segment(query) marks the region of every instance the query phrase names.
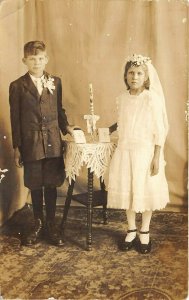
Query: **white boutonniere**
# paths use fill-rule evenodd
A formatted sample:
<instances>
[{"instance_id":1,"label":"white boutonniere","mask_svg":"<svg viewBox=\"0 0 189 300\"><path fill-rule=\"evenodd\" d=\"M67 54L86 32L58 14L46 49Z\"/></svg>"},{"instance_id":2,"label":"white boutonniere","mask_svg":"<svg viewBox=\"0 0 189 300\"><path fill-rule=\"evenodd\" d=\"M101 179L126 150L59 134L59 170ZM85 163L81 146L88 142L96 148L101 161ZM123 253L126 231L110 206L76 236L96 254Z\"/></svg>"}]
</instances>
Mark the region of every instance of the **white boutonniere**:
<instances>
[{"instance_id":1,"label":"white boutonniere","mask_svg":"<svg viewBox=\"0 0 189 300\"><path fill-rule=\"evenodd\" d=\"M46 78L42 79L43 87L48 89L51 94L53 94L53 90L55 90L54 80L55 79L50 76L47 76L49 77L44 77Z\"/></svg>"}]
</instances>

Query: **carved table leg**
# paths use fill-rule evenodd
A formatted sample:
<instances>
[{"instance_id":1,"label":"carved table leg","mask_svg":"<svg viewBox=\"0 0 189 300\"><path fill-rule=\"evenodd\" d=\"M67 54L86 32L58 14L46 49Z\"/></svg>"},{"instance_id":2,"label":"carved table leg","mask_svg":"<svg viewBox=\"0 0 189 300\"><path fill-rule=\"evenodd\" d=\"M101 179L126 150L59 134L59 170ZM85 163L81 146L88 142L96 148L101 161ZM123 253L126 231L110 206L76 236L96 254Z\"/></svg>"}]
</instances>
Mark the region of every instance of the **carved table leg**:
<instances>
[{"instance_id":1,"label":"carved table leg","mask_svg":"<svg viewBox=\"0 0 189 300\"><path fill-rule=\"evenodd\" d=\"M93 172L90 171L90 169L88 169L88 194L87 211L87 250L92 250L92 220L93 208L92 203L93 205Z\"/></svg>"},{"instance_id":2,"label":"carved table leg","mask_svg":"<svg viewBox=\"0 0 189 300\"><path fill-rule=\"evenodd\" d=\"M75 182L76 181L72 180L70 185L69 185L66 199L64 209L63 216L61 224L61 229L63 234L65 229L67 217L68 213L68 211L70 207L73 191L74 186Z\"/></svg>"}]
</instances>

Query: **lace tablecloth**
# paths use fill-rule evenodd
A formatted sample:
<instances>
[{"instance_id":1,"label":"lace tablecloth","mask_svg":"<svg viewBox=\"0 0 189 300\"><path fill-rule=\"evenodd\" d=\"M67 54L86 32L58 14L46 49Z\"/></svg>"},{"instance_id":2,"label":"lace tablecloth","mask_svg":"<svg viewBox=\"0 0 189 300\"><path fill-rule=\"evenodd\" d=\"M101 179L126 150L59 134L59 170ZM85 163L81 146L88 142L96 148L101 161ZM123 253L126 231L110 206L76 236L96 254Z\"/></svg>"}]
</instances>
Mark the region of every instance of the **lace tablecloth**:
<instances>
[{"instance_id":1,"label":"lace tablecloth","mask_svg":"<svg viewBox=\"0 0 189 300\"><path fill-rule=\"evenodd\" d=\"M104 175L108 166L113 153L116 147L115 143L95 143L77 144L74 142L70 142L66 141L66 149L64 157L66 175L71 185L71 180L75 180L77 175L79 177L79 171L84 164L85 164L87 168L90 168L90 171L94 173L98 178L102 177L103 180Z\"/></svg>"}]
</instances>

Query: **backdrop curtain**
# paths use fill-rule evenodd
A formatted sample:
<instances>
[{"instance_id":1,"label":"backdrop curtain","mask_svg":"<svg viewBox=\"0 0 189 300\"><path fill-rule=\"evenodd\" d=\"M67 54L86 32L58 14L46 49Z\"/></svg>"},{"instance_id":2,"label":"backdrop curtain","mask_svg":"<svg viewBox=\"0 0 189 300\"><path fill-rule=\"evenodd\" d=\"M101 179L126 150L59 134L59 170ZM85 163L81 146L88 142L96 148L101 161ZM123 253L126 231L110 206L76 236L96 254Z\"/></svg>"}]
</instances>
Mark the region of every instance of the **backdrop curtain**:
<instances>
[{"instance_id":1,"label":"backdrop curtain","mask_svg":"<svg viewBox=\"0 0 189 300\"><path fill-rule=\"evenodd\" d=\"M98 127L107 127L116 121L116 109L115 98L125 90L123 79L123 67L127 57L133 53L142 54L150 57L158 72L165 92L170 129L165 147L165 155L167 163L166 170L170 193L170 197L172 205L186 206L187 202L187 123L185 119L185 113L188 96L187 84L188 64L188 1L166 0L155 1L125 0L3 0L0 4L0 34L1 48L0 63L0 80L1 84L0 95L0 167L9 169L0 185L1 223L9 217L26 203L28 196L28 191L23 185L23 170L14 167L9 115L8 90L10 82L27 72L22 62L23 52L23 44L31 40L43 40L47 47L50 59L47 68L48 72L61 77L63 86L63 104L66 109L69 122L80 126L86 131L86 125L82 115L89 113L89 96L88 85L91 81L93 85L95 113L100 115L100 119L97 124ZM82 171L77 186L78 190L82 190L86 182L85 171ZM59 189L59 196L65 196L66 190L65 185Z\"/></svg>"}]
</instances>

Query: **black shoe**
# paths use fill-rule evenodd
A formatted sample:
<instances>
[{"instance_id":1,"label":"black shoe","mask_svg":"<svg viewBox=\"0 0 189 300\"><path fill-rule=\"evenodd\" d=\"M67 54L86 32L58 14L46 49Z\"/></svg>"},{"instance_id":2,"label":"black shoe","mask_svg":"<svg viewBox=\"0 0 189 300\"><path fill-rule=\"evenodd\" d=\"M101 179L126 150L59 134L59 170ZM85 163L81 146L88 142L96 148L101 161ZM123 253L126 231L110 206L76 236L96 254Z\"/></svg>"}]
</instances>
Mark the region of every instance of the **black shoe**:
<instances>
[{"instance_id":1,"label":"black shoe","mask_svg":"<svg viewBox=\"0 0 189 300\"><path fill-rule=\"evenodd\" d=\"M120 250L124 251L128 251L137 246L137 235L131 242L125 241L125 240L121 242L119 246ZM136 229L132 230L128 230L127 233L135 232L138 230Z\"/></svg>"},{"instance_id":2,"label":"black shoe","mask_svg":"<svg viewBox=\"0 0 189 300\"><path fill-rule=\"evenodd\" d=\"M49 243L56 246L63 246L64 244L63 237L62 239L61 231L57 229L56 228L54 222L47 222L46 227L46 238Z\"/></svg>"},{"instance_id":3,"label":"black shoe","mask_svg":"<svg viewBox=\"0 0 189 300\"><path fill-rule=\"evenodd\" d=\"M42 220L40 219L36 219L35 222L34 226L31 231L28 235L25 234L23 239L22 244L26 246L31 246L35 244L39 241L42 236L43 231Z\"/></svg>"},{"instance_id":4,"label":"black shoe","mask_svg":"<svg viewBox=\"0 0 189 300\"><path fill-rule=\"evenodd\" d=\"M151 252L151 246L152 242L151 244L151 239L150 239L148 244L142 244L139 240L139 252L143 254L146 254ZM140 234L149 234L149 231L144 231L146 232L140 231Z\"/></svg>"}]
</instances>

